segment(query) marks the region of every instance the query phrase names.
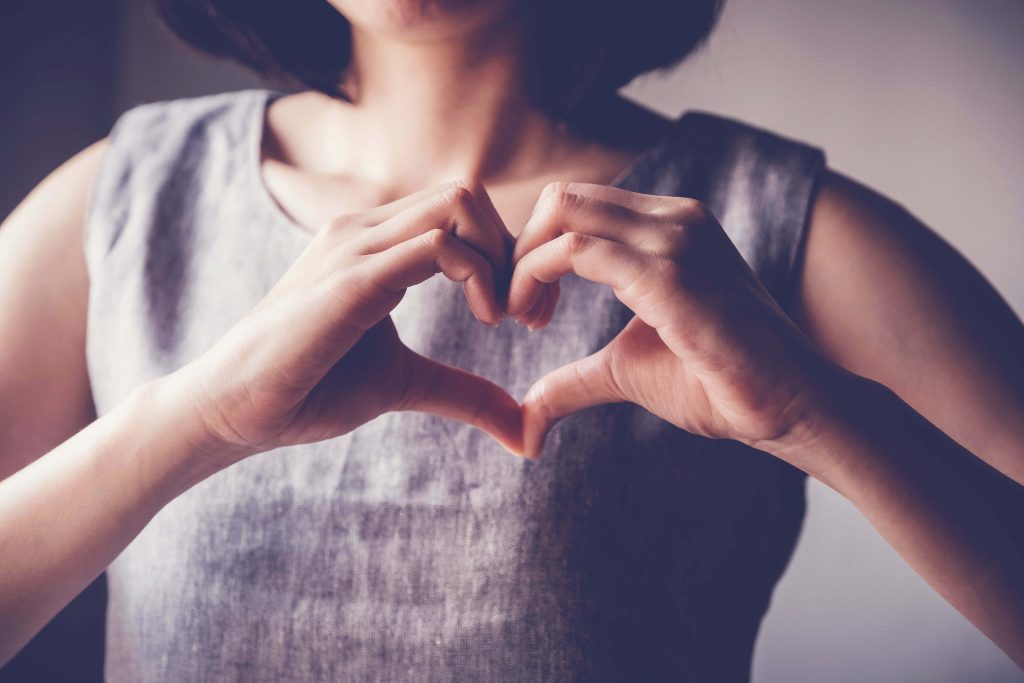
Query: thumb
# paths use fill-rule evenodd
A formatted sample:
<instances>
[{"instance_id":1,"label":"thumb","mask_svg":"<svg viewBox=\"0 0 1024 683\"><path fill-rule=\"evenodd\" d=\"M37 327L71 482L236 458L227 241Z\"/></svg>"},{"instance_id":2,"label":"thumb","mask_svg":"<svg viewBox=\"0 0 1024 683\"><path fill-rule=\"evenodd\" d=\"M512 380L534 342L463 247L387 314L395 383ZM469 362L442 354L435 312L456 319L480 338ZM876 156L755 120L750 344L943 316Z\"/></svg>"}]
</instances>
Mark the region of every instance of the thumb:
<instances>
[{"instance_id":1,"label":"thumb","mask_svg":"<svg viewBox=\"0 0 1024 683\"><path fill-rule=\"evenodd\" d=\"M626 400L612 375L606 347L591 355L563 366L542 377L531 387L523 401L523 443L525 456L536 460L540 455L548 432L561 418L589 407Z\"/></svg>"},{"instance_id":2,"label":"thumb","mask_svg":"<svg viewBox=\"0 0 1024 683\"><path fill-rule=\"evenodd\" d=\"M488 433L506 449L518 456L523 456L522 427L522 411L518 402L498 385L477 375L426 357L409 350L409 383L402 402L396 409L420 411L458 420L476 427Z\"/></svg>"}]
</instances>

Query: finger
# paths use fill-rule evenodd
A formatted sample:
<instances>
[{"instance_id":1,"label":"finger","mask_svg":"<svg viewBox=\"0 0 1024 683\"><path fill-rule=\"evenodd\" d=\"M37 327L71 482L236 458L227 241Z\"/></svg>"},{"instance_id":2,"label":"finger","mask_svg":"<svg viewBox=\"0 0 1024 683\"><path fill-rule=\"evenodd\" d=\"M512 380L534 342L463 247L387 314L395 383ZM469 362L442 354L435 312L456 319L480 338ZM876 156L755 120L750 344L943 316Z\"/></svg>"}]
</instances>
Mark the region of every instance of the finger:
<instances>
[{"instance_id":1,"label":"finger","mask_svg":"<svg viewBox=\"0 0 1024 683\"><path fill-rule=\"evenodd\" d=\"M522 427L522 412L518 402L499 386L479 376L425 357L410 351L413 357L410 362L410 379L409 388L399 410L415 410L458 420L476 427L488 433L509 451L519 456L523 456Z\"/></svg>"},{"instance_id":2,"label":"finger","mask_svg":"<svg viewBox=\"0 0 1024 683\"><path fill-rule=\"evenodd\" d=\"M514 244L516 238L508 229L482 184L477 183L473 184L472 183L468 186L473 190L478 187L480 191L474 193L481 207L490 217L493 224L499 227L499 234L503 240L507 242L510 247Z\"/></svg>"},{"instance_id":3,"label":"finger","mask_svg":"<svg viewBox=\"0 0 1024 683\"><path fill-rule=\"evenodd\" d=\"M516 265L512 276L507 304L507 312L517 318L523 313L530 310L536 302L544 285L553 282L570 273L574 273L589 280L612 287L618 295L627 294L628 287L645 273L652 263L652 255L617 242L577 232L569 232L540 246L525 255Z\"/></svg>"},{"instance_id":4,"label":"finger","mask_svg":"<svg viewBox=\"0 0 1024 683\"><path fill-rule=\"evenodd\" d=\"M366 210L347 213L338 215L327 223L324 230L337 229L343 231L354 229L362 232L381 223L410 208L452 190L458 183L454 181L425 188L392 201Z\"/></svg>"},{"instance_id":5,"label":"finger","mask_svg":"<svg viewBox=\"0 0 1024 683\"><path fill-rule=\"evenodd\" d=\"M622 242L626 234L634 240L652 237L652 231L661 227L648 225L649 218L626 206L609 202L603 199L586 197L573 192L571 188L602 188L598 185L590 186L570 183L552 183L545 187L534 211L515 243L512 256L513 268L520 258L533 249L569 231L583 232ZM548 285L529 311L517 317L518 322L528 325L533 330L547 325L553 315L558 299L557 281Z\"/></svg>"},{"instance_id":6,"label":"finger","mask_svg":"<svg viewBox=\"0 0 1024 683\"><path fill-rule=\"evenodd\" d=\"M430 230L439 228L450 232L486 257L494 269L496 290L504 293L510 267L511 241L492 204L485 190L478 184L457 183L448 187L442 192L428 195L423 201L408 206L384 222L366 230L358 238L358 250L364 254L378 253Z\"/></svg>"},{"instance_id":7,"label":"finger","mask_svg":"<svg viewBox=\"0 0 1024 683\"><path fill-rule=\"evenodd\" d=\"M462 282L471 311L484 324L500 323L503 311L495 292L493 270L491 264L477 252L446 231L439 229L434 229L392 247L382 253L371 256L369 283L397 294L439 272L454 282Z\"/></svg>"},{"instance_id":8,"label":"finger","mask_svg":"<svg viewBox=\"0 0 1024 683\"><path fill-rule=\"evenodd\" d=\"M545 305L538 315L533 324L534 329L539 329L547 326L553 317L560 295L560 285L558 280L546 285L544 289L546 294L545 299Z\"/></svg>"},{"instance_id":9,"label":"finger","mask_svg":"<svg viewBox=\"0 0 1024 683\"><path fill-rule=\"evenodd\" d=\"M552 183L545 187L530 218L517 239L513 253L513 264L533 249L567 232L580 232L633 245L639 248L660 249L669 246L671 233L678 228L671 219L676 215L668 212L654 212L658 199L662 205L675 202L680 198L637 194L616 188L608 188L604 186L572 183Z\"/></svg>"},{"instance_id":10,"label":"finger","mask_svg":"<svg viewBox=\"0 0 1024 683\"><path fill-rule=\"evenodd\" d=\"M544 189L551 192L562 189L575 194L622 205L639 212L656 213L666 209L674 201L688 202L692 200L683 197L670 196L651 194L646 194L608 185L577 182L554 182Z\"/></svg>"},{"instance_id":11,"label":"finger","mask_svg":"<svg viewBox=\"0 0 1024 683\"><path fill-rule=\"evenodd\" d=\"M536 459L540 455L549 430L563 417L593 406L625 400L610 371L606 348L600 351L550 372L539 380L531 387L523 401L523 451L526 457Z\"/></svg>"},{"instance_id":12,"label":"finger","mask_svg":"<svg viewBox=\"0 0 1024 683\"><path fill-rule=\"evenodd\" d=\"M359 216L363 224L370 226L377 225L395 216L403 211L432 197L438 196L451 190L458 185L460 181L451 181L427 187L384 204L359 212Z\"/></svg>"},{"instance_id":13,"label":"finger","mask_svg":"<svg viewBox=\"0 0 1024 683\"><path fill-rule=\"evenodd\" d=\"M537 300L529 311L523 315L518 319L521 323L527 325L531 330L535 329L534 320L537 320L546 307L549 296L549 289L550 285L546 287L542 287Z\"/></svg>"},{"instance_id":14,"label":"finger","mask_svg":"<svg viewBox=\"0 0 1024 683\"><path fill-rule=\"evenodd\" d=\"M537 301L527 313L519 317L518 321L528 326L532 330L541 329L549 324L555 312L560 295L560 282L556 280L542 286Z\"/></svg>"}]
</instances>

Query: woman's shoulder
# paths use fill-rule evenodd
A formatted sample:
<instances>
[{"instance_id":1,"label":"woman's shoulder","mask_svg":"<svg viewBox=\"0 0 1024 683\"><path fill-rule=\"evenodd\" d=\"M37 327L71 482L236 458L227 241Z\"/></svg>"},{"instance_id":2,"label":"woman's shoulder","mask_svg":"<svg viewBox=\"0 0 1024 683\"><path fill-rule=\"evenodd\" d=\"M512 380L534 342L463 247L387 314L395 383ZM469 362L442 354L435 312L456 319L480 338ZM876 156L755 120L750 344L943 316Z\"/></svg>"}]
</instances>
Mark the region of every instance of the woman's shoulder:
<instances>
[{"instance_id":1,"label":"woman's shoulder","mask_svg":"<svg viewBox=\"0 0 1024 683\"><path fill-rule=\"evenodd\" d=\"M694 109L686 111L669 120L660 141L637 168L632 180L654 194L680 194L698 199L707 204L720 219L726 218L736 232L762 236L771 231L773 224L780 224L797 239L806 222L817 187L826 169L826 155L822 148L814 144L726 114Z\"/></svg>"},{"instance_id":2,"label":"woman's shoulder","mask_svg":"<svg viewBox=\"0 0 1024 683\"><path fill-rule=\"evenodd\" d=\"M705 174L709 175L717 172L724 179L738 180L767 175L778 177L782 175L797 176L817 180L824 169L826 158L824 150L816 144L731 115L701 110L688 110L678 117L674 125L676 132L673 139L677 147L688 159L689 163L701 165Z\"/></svg>"},{"instance_id":3,"label":"woman's shoulder","mask_svg":"<svg viewBox=\"0 0 1024 683\"><path fill-rule=\"evenodd\" d=\"M270 92L258 88L199 96L170 99L140 104L129 109L119 116L112 128L109 136L114 153L123 152L130 156L146 155L151 157L155 151L172 154L184 147L193 147L198 143L221 139L228 141L244 139L250 131L253 115L264 103Z\"/></svg>"},{"instance_id":4,"label":"woman's shoulder","mask_svg":"<svg viewBox=\"0 0 1024 683\"><path fill-rule=\"evenodd\" d=\"M150 102L130 108L119 116L109 132L102 165L97 169L86 225L86 246L90 262L99 263L131 225L137 230L166 229L171 215L196 217L197 208L214 206L232 178L243 177L252 156L265 101L271 92L260 88L215 94Z\"/></svg>"},{"instance_id":5,"label":"woman's shoulder","mask_svg":"<svg viewBox=\"0 0 1024 683\"><path fill-rule=\"evenodd\" d=\"M84 332L90 285L82 249L83 228L90 190L108 144L102 139L69 158L38 184L0 225L0 327L3 331L3 356L0 360L0 422L14 429L5 432L4 452L0 458L0 479L28 464L31 460L84 427L91 414L89 384L84 361Z\"/></svg>"},{"instance_id":6,"label":"woman's shoulder","mask_svg":"<svg viewBox=\"0 0 1024 683\"><path fill-rule=\"evenodd\" d=\"M269 90L251 89L144 103L128 109L117 118L107 137L107 147L93 193L94 204L108 214L129 210L131 204L161 191L171 183L203 186L207 177L221 175L244 157Z\"/></svg>"},{"instance_id":7,"label":"woman's shoulder","mask_svg":"<svg viewBox=\"0 0 1024 683\"><path fill-rule=\"evenodd\" d=\"M218 116L223 116L235 110L249 106L272 95L273 91L260 88L253 88L192 96L171 98L140 103L126 109L119 117L117 125L122 121L157 123L163 121L171 121L175 119L194 119L200 121L208 121Z\"/></svg>"}]
</instances>

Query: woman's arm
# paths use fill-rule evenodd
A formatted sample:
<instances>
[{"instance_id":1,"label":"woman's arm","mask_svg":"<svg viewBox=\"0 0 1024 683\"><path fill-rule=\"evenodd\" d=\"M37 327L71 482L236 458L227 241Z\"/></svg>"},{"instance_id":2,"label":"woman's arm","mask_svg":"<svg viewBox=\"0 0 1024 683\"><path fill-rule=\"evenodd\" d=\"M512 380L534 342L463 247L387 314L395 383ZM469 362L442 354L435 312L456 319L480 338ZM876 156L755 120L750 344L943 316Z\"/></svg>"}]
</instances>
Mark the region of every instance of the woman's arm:
<instances>
[{"instance_id":1,"label":"woman's arm","mask_svg":"<svg viewBox=\"0 0 1024 683\"><path fill-rule=\"evenodd\" d=\"M74 434L94 418L85 357L85 336L88 281L82 247L83 227L89 192L108 143L100 141L70 159L38 185L0 226L0 416L0 481Z\"/></svg>"},{"instance_id":2,"label":"woman's arm","mask_svg":"<svg viewBox=\"0 0 1024 683\"><path fill-rule=\"evenodd\" d=\"M101 573L167 502L229 461L227 452L204 436L187 408L189 399L168 380L158 380L138 389L116 408L28 466L0 482L0 665L9 659L68 602Z\"/></svg>"},{"instance_id":3,"label":"woman's arm","mask_svg":"<svg viewBox=\"0 0 1024 683\"><path fill-rule=\"evenodd\" d=\"M825 178L814 207L807 240L796 321L823 352L850 371L884 384L964 447L1006 475L1024 485L1024 326L989 283L958 253L901 207L843 176L830 172ZM1017 527L1024 527L1024 509L1020 510Z\"/></svg>"},{"instance_id":4,"label":"woman's arm","mask_svg":"<svg viewBox=\"0 0 1024 683\"><path fill-rule=\"evenodd\" d=\"M40 183L0 225L0 482L79 431L95 418L85 357L85 329L88 283L82 245L82 231L89 192L108 143L102 140L72 157ZM12 560L8 544L0 540L0 570Z\"/></svg>"},{"instance_id":5,"label":"woman's arm","mask_svg":"<svg viewBox=\"0 0 1024 683\"><path fill-rule=\"evenodd\" d=\"M712 215L698 203L684 198L650 196L602 186L558 183L548 187L517 242L507 311L522 322L544 325L553 312L557 291L543 299L547 287L569 272L609 286L637 315L604 349L538 379L523 401L526 453L538 455L546 433L562 416L601 403L631 400L685 430L708 437L735 439L772 454L825 482L852 501L913 568L1022 667L1024 662L1024 550L1020 540L1022 487L964 450L883 385L847 371L816 348L759 283ZM1000 391L975 403L969 389L958 394L964 413L977 414L991 406L996 418L969 431L994 462L1012 472L1020 461L1021 447L1014 435L1020 421L1018 364L1006 353L1006 380L982 376ZM862 292L866 300L901 296L891 288L920 286L917 274L895 284L883 264L840 286ZM946 327L936 327L910 303L892 323L910 335L953 335L958 310L947 310ZM844 322L855 347L863 337L886 337L885 321L858 318L858 311L841 306L829 313ZM839 268L851 255L842 249L829 254L810 244L807 268ZM873 353L890 367L899 367L904 351L897 345L878 344ZM1010 322L991 338L991 348L1009 348L1016 330ZM984 347L966 348L962 360L966 369L979 366ZM928 362L913 365L912 373L931 373ZM917 263L937 280L936 263ZM983 299L1008 322L1013 315ZM974 375L965 371L957 376L969 385ZM1012 419L1017 426L996 425L996 421ZM941 408L943 396L926 399Z\"/></svg>"},{"instance_id":6,"label":"woman's arm","mask_svg":"<svg viewBox=\"0 0 1024 683\"><path fill-rule=\"evenodd\" d=\"M840 371L818 389L817 411L800 428L781 439L753 444L758 448L798 466L851 501L884 538L920 576L1024 669L1024 535L1021 522L1024 517L1024 488L988 466L935 427L886 386Z\"/></svg>"},{"instance_id":7,"label":"woman's arm","mask_svg":"<svg viewBox=\"0 0 1024 683\"><path fill-rule=\"evenodd\" d=\"M830 420L817 448L845 453L842 466L827 483L856 504L877 529L933 587L1020 663L1024 662L1024 570L998 556L1020 556L1024 548L1024 448L1024 326L989 283L964 258L901 207L843 176L827 174L812 215L799 298L798 321L820 349L846 369L887 386L849 391L847 417L858 421L853 432Z\"/></svg>"}]
</instances>

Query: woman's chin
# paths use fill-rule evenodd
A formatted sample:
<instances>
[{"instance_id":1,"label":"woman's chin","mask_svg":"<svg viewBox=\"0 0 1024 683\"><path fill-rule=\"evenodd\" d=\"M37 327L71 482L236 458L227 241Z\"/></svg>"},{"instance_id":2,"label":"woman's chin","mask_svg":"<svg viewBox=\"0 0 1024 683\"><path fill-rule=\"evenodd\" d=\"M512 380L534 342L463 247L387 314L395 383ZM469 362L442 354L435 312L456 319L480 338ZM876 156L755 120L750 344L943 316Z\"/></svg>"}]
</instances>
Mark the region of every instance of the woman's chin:
<instances>
[{"instance_id":1,"label":"woman's chin","mask_svg":"<svg viewBox=\"0 0 1024 683\"><path fill-rule=\"evenodd\" d=\"M507 0L329 0L330 4L345 16L353 26L364 31L412 41L420 41L448 37L502 14L511 3Z\"/></svg>"}]
</instances>

